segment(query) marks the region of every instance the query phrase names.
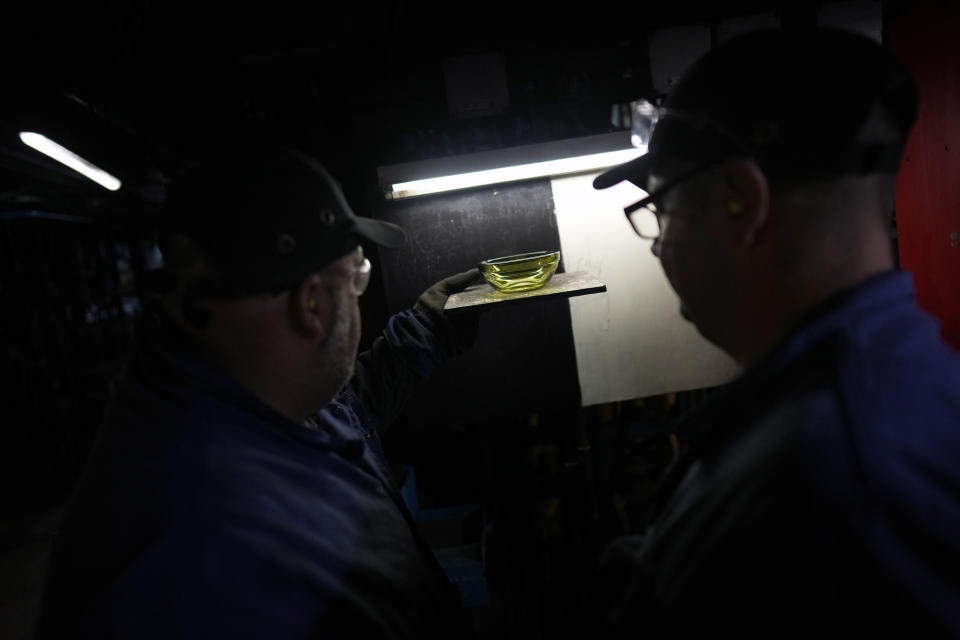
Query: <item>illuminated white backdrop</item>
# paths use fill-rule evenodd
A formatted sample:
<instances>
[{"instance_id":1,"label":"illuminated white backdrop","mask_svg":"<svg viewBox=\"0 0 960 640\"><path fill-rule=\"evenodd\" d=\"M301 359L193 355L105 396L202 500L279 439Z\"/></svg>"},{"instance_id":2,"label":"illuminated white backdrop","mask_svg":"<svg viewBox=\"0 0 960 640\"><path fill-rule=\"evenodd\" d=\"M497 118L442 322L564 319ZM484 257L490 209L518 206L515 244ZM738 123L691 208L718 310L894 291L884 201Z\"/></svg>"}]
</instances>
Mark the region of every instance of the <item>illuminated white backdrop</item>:
<instances>
[{"instance_id":1,"label":"illuminated white backdrop","mask_svg":"<svg viewBox=\"0 0 960 640\"><path fill-rule=\"evenodd\" d=\"M607 285L607 293L571 298L570 306L582 403L586 406L678 391L709 387L730 381L739 371L738 365L726 354L705 340L679 313L679 303L650 248L651 241L636 237L624 216L623 208L643 196L643 192L630 183L621 183L605 190L595 190L591 184L596 174L583 174L552 179L555 211L566 272L587 271Z\"/></svg>"}]
</instances>

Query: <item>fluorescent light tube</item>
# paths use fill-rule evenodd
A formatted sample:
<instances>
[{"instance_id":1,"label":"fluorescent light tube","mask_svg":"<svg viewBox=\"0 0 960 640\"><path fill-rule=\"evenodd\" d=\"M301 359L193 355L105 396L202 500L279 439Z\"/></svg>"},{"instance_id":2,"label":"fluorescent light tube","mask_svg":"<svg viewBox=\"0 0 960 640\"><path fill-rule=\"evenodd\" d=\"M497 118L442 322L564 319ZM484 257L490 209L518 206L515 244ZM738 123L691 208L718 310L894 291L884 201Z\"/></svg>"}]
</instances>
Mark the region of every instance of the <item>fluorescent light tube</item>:
<instances>
[{"instance_id":1,"label":"fluorescent light tube","mask_svg":"<svg viewBox=\"0 0 960 640\"><path fill-rule=\"evenodd\" d=\"M55 142L40 134L32 132L20 132L19 137L25 144L80 173L91 180L111 191L117 191L121 185L120 180Z\"/></svg>"},{"instance_id":2,"label":"fluorescent light tube","mask_svg":"<svg viewBox=\"0 0 960 640\"><path fill-rule=\"evenodd\" d=\"M646 152L646 148L632 148L620 150L513 166L403 182L392 184L390 198L397 199L440 192L541 177L563 175L607 168L633 159Z\"/></svg>"}]
</instances>

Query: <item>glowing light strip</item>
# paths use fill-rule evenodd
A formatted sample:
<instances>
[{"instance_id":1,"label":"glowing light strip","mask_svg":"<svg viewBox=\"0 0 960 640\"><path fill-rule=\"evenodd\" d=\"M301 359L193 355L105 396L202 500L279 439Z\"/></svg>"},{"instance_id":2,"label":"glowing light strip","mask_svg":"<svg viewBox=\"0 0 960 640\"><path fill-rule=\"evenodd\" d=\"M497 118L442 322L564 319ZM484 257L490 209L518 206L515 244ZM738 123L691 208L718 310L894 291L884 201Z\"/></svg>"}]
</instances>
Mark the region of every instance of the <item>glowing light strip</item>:
<instances>
[{"instance_id":1,"label":"glowing light strip","mask_svg":"<svg viewBox=\"0 0 960 640\"><path fill-rule=\"evenodd\" d=\"M40 134L32 132L20 132L19 137L25 144L74 170L111 191L117 191L121 185L120 180L55 142Z\"/></svg>"},{"instance_id":2,"label":"glowing light strip","mask_svg":"<svg viewBox=\"0 0 960 640\"><path fill-rule=\"evenodd\" d=\"M499 183L549 176L553 176L602 169L632 160L646 152L646 148L633 148L628 149L533 163L398 183L392 184L390 197L396 199Z\"/></svg>"}]
</instances>

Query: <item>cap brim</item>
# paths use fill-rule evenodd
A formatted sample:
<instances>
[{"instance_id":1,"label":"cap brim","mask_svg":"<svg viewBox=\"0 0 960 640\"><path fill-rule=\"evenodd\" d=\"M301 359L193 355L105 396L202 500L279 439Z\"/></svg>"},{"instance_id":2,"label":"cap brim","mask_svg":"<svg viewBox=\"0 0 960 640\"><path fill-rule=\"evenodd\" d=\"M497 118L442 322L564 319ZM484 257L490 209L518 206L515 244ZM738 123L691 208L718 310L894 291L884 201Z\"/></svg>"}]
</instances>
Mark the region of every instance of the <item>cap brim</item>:
<instances>
[{"instance_id":1,"label":"cap brim","mask_svg":"<svg viewBox=\"0 0 960 640\"><path fill-rule=\"evenodd\" d=\"M401 246L405 243L407 237L405 231L397 225L387 222L359 216L355 218L354 232L359 236L386 248L397 248Z\"/></svg>"},{"instance_id":2,"label":"cap brim","mask_svg":"<svg viewBox=\"0 0 960 640\"><path fill-rule=\"evenodd\" d=\"M635 159L612 168L597 176L593 182L593 188L598 189L604 189L623 181L629 181L642 189L646 189L652 158L649 152Z\"/></svg>"}]
</instances>

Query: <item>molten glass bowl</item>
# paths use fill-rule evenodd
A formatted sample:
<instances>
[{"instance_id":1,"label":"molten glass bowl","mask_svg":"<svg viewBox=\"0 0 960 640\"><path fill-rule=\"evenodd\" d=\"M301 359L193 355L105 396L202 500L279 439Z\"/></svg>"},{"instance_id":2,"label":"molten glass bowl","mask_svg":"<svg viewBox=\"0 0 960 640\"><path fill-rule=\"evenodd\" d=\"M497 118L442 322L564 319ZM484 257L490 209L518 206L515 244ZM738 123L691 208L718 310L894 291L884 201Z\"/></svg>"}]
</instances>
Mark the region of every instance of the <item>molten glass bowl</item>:
<instances>
[{"instance_id":1,"label":"molten glass bowl","mask_svg":"<svg viewBox=\"0 0 960 640\"><path fill-rule=\"evenodd\" d=\"M520 254L484 260L479 265L479 269L486 280L499 291L511 293L536 289L545 285L553 275L559 263L560 251L539 251L530 253Z\"/></svg>"}]
</instances>

